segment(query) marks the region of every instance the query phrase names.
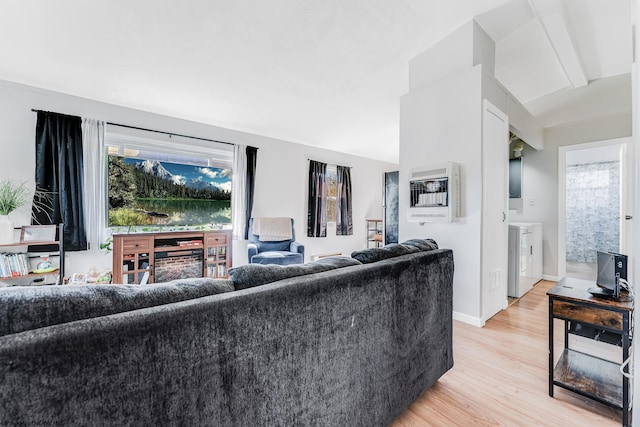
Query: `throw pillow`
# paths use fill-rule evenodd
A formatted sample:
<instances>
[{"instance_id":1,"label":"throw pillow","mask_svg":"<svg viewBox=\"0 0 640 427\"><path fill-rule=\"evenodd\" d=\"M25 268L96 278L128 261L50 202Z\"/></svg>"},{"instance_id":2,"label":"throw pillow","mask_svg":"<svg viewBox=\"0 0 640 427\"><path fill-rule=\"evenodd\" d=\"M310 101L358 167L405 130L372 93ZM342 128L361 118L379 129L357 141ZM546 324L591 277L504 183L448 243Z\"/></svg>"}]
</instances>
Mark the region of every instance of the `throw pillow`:
<instances>
[{"instance_id":1,"label":"throw pillow","mask_svg":"<svg viewBox=\"0 0 640 427\"><path fill-rule=\"evenodd\" d=\"M418 248L422 251L434 250L438 249L437 243L432 239L411 239L402 243L405 245L409 245L414 246Z\"/></svg>"},{"instance_id":2,"label":"throw pillow","mask_svg":"<svg viewBox=\"0 0 640 427\"><path fill-rule=\"evenodd\" d=\"M382 260L420 251L426 251L438 249L437 243L432 239L411 239L399 244L389 244L380 248L371 248L352 252L351 256L364 264L380 261Z\"/></svg>"},{"instance_id":3,"label":"throw pillow","mask_svg":"<svg viewBox=\"0 0 640 427\"><path fill-rule=\"evenodd\" d=\"M389 244L380 248L373 248L362 250L352 252L351 257L359 261L364 264L370 263L411 253L419 251L418 247L402 244Z\"/></svg>"}]
</instances>

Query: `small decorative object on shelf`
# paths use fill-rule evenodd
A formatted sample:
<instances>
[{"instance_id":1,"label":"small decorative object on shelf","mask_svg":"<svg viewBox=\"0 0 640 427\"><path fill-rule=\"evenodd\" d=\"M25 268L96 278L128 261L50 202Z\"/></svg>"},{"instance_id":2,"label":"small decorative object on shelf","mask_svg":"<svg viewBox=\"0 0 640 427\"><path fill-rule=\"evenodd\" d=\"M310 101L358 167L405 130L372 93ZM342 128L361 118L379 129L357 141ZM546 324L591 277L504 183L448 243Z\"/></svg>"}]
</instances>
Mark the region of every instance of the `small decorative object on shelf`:
<instances>
[{"instance_id":1,"label":"small decorative object on shelf","mask_svg":"<svg viewBox=\"0 0 640 427\"><path fill-rule=\"evenodd\" d=\"M69 282L69 284L73 285L74 284L83 284L87 283L87 279L85 274L81 273L74 273L71 278Z\"/></svg>"},{"instance_id":2,"label":"small decorative object on shelf","mask_svg":"<svg viewBox=\"0 0 640 427\"><path fill-rule=\"evenodd\" d=\"M35 273L46 273L51 272L56 270L56 268L52 266L52 264L48 257L49 256L41 255L41 260L33 271Z\"/></svg>"},{"instance_id":3,"label":"small decorative object on shelf","mask_svg":"<svg viewBox=\"0 0 640 427\"><path fill-rule=\"evenodd\" d=\"M33 225L31 226L22 226L21 231L20 238L20 242L30 243L33 242L51 242L55 240L57 225Z\"/></svg>"},{"instance_id":4,"label":"small decorative object on shelf","mask_svg":"<svg viewBox=\"0 0 640 427\"><path fill-rule=\"evenodd\" d=\"M28 204L30 201L31 192L24 182L19 182L9 179L0 180L0 244L10 244L14 242L14 228L12 223L8 216L12 212L17 209Z\"/></svg>"},{"instance_id":5,"label":"small decorative object on shelf","mask_svg":"<svg viewBox=\"0 0 640 427\"><path fill-rule=\"evenodd\" d=\"M12 242L13 238L14 230L13 225L8 216L9 215L0 215L0 244L8 244Z\"/></svg>"}]
</instances>

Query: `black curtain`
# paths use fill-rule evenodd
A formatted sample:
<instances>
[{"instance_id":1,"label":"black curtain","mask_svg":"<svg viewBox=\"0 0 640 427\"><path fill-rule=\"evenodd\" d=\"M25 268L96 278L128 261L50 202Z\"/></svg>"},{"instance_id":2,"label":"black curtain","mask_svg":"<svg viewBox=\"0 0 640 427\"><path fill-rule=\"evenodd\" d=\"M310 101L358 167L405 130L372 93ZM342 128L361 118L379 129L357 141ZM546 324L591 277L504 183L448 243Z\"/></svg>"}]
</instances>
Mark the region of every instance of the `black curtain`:
<instances>
[{"instance_id":1,"label":"black curtain","mask_svg":"<svg viewBox=\"0 0 640 427\"><path fill-rule=\"evenodd\" d=\"M246 148L246 178L245 209L246 207L244 238L246 240L248 239L249 223L252 214L255 186L255 179L257 160L257 148L248 146Z\"/></svg>"},{"instance_id":2,"label":"black curtain","mask_svg":"<svg viewBox=\"0 0 640 427\"><path fill-rule=\"evenodd\" d=\"M353 235L352 202L351 168L337 165L336 168L337 173L336 216L336 235Z\"/></svg>"},{"instance_id":3,"label":"black curtain","mask_svg":"<svg viewBox=\"0 0 640 427\"><path fill-rule=\"evenodd\" d=\"M326 184L326 174L327 164L311 160L309 161L309 178L308 209L307 234L310 237L326 237L326 197L327 193Z\"/></svg>"},{"instance_id":4,"label":"black curtain","mask_svg":"<svg viewBox=\"0 0 640 427\"><path fill-rule=\"evenodd\" d=\"M87 249L87 241L84 223L83 204L83 160L81 118L77 117L48 112L39 111L37 115L36 136L36 168L35 173L36 189L46 193L52 197L38 200L48 206L44 210L33 209L33 222L39 224L64 224L64 248L68 251L78 251Z\"/></svg>"}]
</instances>

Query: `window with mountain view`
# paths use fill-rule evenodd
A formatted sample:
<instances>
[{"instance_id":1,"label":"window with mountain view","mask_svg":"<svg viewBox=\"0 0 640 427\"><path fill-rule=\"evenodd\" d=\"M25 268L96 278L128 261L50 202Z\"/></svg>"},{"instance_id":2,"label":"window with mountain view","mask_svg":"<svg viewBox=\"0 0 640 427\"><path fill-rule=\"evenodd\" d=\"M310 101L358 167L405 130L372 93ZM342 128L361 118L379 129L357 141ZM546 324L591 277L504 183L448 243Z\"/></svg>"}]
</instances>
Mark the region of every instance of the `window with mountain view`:
<instances>
[{"instance_id":1,"label":"window with mountain view","mask_svg":"<svg viewBox=\"0 0 640 427\"><path fill-rule=\"evenodd\" d=\"M175 144L172 150L162 150L160 144L157 150L139 149L114 144L109 146L108 167L108 227L134 226L154 230L165 228L178 229L182 227L219 229L231 227L231 165L227 155L216 158L215 154L189 155L172 152L176 150Z\"/></svg>"}]
</instances>

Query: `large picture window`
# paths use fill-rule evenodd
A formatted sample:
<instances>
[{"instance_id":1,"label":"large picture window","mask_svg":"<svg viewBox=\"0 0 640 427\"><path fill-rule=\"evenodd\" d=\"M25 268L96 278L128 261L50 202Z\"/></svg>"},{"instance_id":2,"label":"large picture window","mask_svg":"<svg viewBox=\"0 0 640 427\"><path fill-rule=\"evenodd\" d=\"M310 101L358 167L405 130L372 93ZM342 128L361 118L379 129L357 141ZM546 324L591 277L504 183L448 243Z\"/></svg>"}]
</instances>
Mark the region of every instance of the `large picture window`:
<instances>
[{"instance_id":1,"label":"large picture window","mask_svg":"<svg viewBox=\"0 0 640 427\"><path fill-rule=\"evenodd\" d=\"M125 227L135 227L153 230L191 228L210 228L214 229L231 228L231 190L233 146L203 141L199 144L186 138L168 137L169 141L107 132L106 145L108 149L108 226L112 228Z\"/></svg>"}]
</instances>

